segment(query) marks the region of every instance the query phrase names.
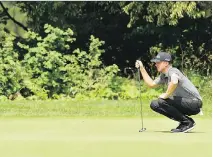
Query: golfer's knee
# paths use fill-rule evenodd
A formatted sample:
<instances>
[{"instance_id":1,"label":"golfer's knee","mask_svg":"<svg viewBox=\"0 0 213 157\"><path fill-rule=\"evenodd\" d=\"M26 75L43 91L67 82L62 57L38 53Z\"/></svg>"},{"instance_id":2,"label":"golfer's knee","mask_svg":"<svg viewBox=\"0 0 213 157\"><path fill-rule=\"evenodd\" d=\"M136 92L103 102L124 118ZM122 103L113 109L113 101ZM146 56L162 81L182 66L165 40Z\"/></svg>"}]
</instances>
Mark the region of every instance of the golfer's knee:
<instances>
[{"instance_id":1,"label":"golfer's knee","mask_svg":"<svg viewBox=\"0 0 213 157\"><path fill-rule=\"evenodd\" d=\"M157 100L159 105L164 105L166 102L164 99L160 98L157 99L159 100Z\"/></svg>"},{"instance_id":2,"label":"golfer's knee","mask_svg":"<svg viewBox=\"0 0 213 157\"><path fill-rule=\"evenodd\" d=\"M150 105L150 108L155 111L155 110L159 108L159 105L158 100L153 100Z\"/></svg>"}]
</instances>

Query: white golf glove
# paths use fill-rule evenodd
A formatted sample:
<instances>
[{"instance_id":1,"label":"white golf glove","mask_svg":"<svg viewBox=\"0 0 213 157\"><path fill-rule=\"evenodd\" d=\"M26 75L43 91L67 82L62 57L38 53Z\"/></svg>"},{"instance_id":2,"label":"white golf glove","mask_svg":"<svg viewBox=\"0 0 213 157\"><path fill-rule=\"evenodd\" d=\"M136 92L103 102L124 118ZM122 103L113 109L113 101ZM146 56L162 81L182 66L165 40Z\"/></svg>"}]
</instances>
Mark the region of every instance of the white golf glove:
<instances>
[{"instance_id":1,"label":"white golf glove","mask_svg":"<svg viewBox=\"0 0 213 157\"><path fill-rule=\"evenodd\" d=\"M143 67L143 63L141 61L137 60L136 59L135 66L137 68L142 68Z\"/></svg>"}]
</instances>

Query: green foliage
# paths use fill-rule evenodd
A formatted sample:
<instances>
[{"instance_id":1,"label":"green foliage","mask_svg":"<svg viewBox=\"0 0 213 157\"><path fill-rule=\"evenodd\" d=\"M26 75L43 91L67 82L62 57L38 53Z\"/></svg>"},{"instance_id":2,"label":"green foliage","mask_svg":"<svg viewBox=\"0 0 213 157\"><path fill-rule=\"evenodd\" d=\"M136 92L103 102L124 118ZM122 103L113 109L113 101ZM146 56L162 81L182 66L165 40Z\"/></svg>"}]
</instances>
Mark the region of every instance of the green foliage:
<instances>
[{"instance_id":1,"label":"green foliage","mask_svg":"<svg viewBox=\"0 0 213 157\"><path fill-rule=\"evenodd\" d=\"M35 94L43 99L47 99L47 96L52 97L53 93L57 93L61 91L60 85L63 81L63 72L60 67L66 66L62 54L58 51L62 51L65 49L69 49L69 43L71 43L76 39L70 37L74 34L71 29L67 29L65 32L57 28L53 28L53 27L49 25L44 26L46 34L48 35L44 38L40 37L39 35L33 32L29 31L28 34L27 42L32 43L33 41L35 46L19 43L18 44L19 47L27 51L21 63L25 67L29 75L31 77L25 80L26 87L32 91Z\"/></svg>"},{"instance_id":2,"label":"green foliage","mask_svg":"<svg viewBox=\"0 0 213 157\"><path fill-rule=\"evenodd\" d=\"M137 94L133 80L129 80L118 76L118 72L123 73L122 68L134 66L135 59L141 57L149 73L154 77L157 73L154 66L149 62L151 57L161 50L170 52L175 56L174 65L184 71L195 70L203 75L211 75L211 40L212 36L211 19L211 2L124 2L82 2L49 2L2 2L7 8L11 16L31 30L28 34L18 33L13 34L28 37L24 39L19 37L14 39L12 51L18 54L18 58L13 59L21 69L22 76L17 78L19 84L14 83L14 87L8 87L12 91L2 93L12 93L20 90L23 95L33 99L45 99L49 98L58 99L64 99L68 97L83 99L97 98L116 99L128 99L135 98ZM12 33L13 29L5 28L6 22L15 28L14 31L18 30L20 26L14 24L9 16L0 8L0 31L4 30ZM161 90L143 90L144 97L155 97ZM42 26L46 23L53 25L48 25ZM0 36L5 33L0 32ZM18 48L16 42L19 41ZM6 40L2 37L1 41ZM17 69L13 68L19 73Z\"/></svg>"},{"instance_id":3,"label":"green foliage","mask_svg":"<svg viewBox=\"0 0 213 157\"><path fill-rule=\"evenodd\" d=\"M187 42L185 49L182 49L182 53L181 56L182 60L183 70L188 71L196 71L194 72L199 73L202 75L208 76L211 74L212 66L211 64L212 60L212 55L211 51L209 51L205 48L205 46L207 44L203 43L200 45L195 46L192 41L188 41L190 42Z\"/></svg>"},{"instance_id":4,"label":"green foliage","mask_svg":"<svg viewBox=\"0 0 213 157\"><path fill-rule=\"evenodd\" d=\"M181 70L185 73L187 73L187 71L193 71L200 74L201 75L209 76L211 73L212 65L211 67L212 57L211 51L208 51L206 48L206 44L204 43L200 44L202 45L197 45L193 44L193 41L188 41L183 48L181 44L180 44L170 47L166 47L161 43L155 46L152 46L150 49L150 55L151 53L153 57L154 56L160 51L165 51L170 53L171 54L172 54L174 61L173 60L173 65ZM151 70L154 71L154 69Z\"/></svg>"},{"instance_id":5,"label":"green foliage","mask_svg":"<svg viewBox=\"0 0 213 157\"><path fill-rule=\"evenodd\" d=\"M196 57L203 57L197 50L199 48L195 45L201 46L205 42L204 48L207 53L211 52L211 40L212 36L211 25L211 10L212 2L191 1L189 2L178 2L174 1L158 2L149 1L133 2L128 1L116 2L109 1L103 2L90 1L86 2L82 1L70 2L49 1L47 2L3 2L8 9L9 13L18 21L43 37L44 35L43 23L47 23L64 30L70 27L78 38L69 49L60 50L56 50L63 54L71 54L76 48L81 48L80 52L85 51L88 47L88 39L92 33L93 34L107 43L102 46L106 53L102 57L104 64L108 65L117 64L121 69L127 66L132 66L138 57L142 57L145 65L152 66L147 62L149 62L151 55L149 51L150 48L161 43L164 49L170 47L171 49L181 45L183 51L186 51L187 44L192 42L195 51L193 52ZM2 22L8 22L10 18L0 10L1 14ZM177 64L181 64L178 54L178 59ZM20 58L25 54L20 52ZM5 29L5 27L0 26L0 29ZM187 55L185 60L190 60ZM25 20L19 20L21 16ZM182 53L179 47L178 53ZM206 59L202 59L202 63L204 63ZM199 68L199 72L203 72L201 68ZM54 39L54 35L49 37ZM15 12L12 14L12 9ZM206 71L204 73L209 74Z\"/></svg>"},{"instance_id":6,"label":"green foliage","mask_svg":"<svg viewBox=\"0 0 213 157\"><path fill-rule=\"evenodd\" d=\"M75 40L76 39L72 37L73 33L71 29L64 31L46 24L44 27L46 36L42 38L42 37L35 33L30 31L28 33L28 37L24 43L19 42L18 46L25 51L24 59L20 62L27 72L29 77L25 77L24 84L27 89L38 97L42 99L50 98L59 99L63 94L70 97L75 97L79 99L92 98L100 98L113 99L119 96L116 92L113 85L112 85L119 70L118 66L114 64L110 66L104 66L100 58L104 51L100 47L105 43L92 35L91 35L90 39L90 43L88 48L88 52L81 50L78 48L73 51L72 54L64 54L61 52L69 50ZM122 84L125 82L121 82L121 86ZM30 97L30 94L26 95ZM38 99L33 97L32 99Z\"/></svg>"},{"instance_id":7,"label":"green foliage","mask_svg":"<svg viewBox=\"0 0 213 157\"><path fill-rule=\"evenodd\" d=\"M153 23L155 22L157 26L161 26L166 24L173 25L177 25L179 20L180 19L184 17L186 15L190 17L195 19L198 18L205 17L205 11L203 10L199 10L197 6L196 2L131 2L123 8L124 12L130 16L130 20L127 26L130 28L135 23L142 18L144 20L148 22Z\"/></svg>"},{"instance_id":8,"label":"green foliage","mask_svg":"<svg viewBox=\"0 0 213 157\"><path fill-rule=\"evenodd\" d=\"M118 76L115 76L115 73L111 73L111 77L106 78L103 80L102 80L101 84L99 84L98 88L95 89L92 93L91 97L95 97L99 95L104 98L109 99L116 99L114 100L121 99L134 99L138 97L139 96L139 92L137 88L135 80L132 80ZM117 69L116 67L115 71ZM105 83L108 82L107 84ZM102 78L104 78L103 76Z\"/></svg>"},{"instance_id":9,"label":"green foliage","mask_svg":"<svg viewBox=\"0 0 213 157\"><path fill-rule=\"evenodd\" d=\"M14 37L8 33L2 32L2 41L0 44L0 87L1 85L0 91L0 95L4 95L8 97L9 96L14 93L18 91L22 88L23 80L27 74L26 73L24 68L22 67L20 62L18 58L18 54L14 49L13 50L15 37Z\"/></svg>"},{"instance_id":10,"label":"green foliage","mask_svg":"<svg viewBox=\"0 0 213 157\"><path fill-rule=\"evenodd\" d=\"M174 66L178 67L182 70L194 70L199 73L203 75L211 75L212 68L211 63L212 58L211 55L211 22L211 14L208 13L211 12L211 2L131 2L123 8L124 12L128 15L130 19L128 25L129 29L133 29L131 37L136 37L144 45L142 46L151 45L146 48L147 53L141 54L144 62L149 65L150 72L153 74L157 72L152 68L152 64L146 62L160 51L167 51L173 54L174 58Z\"/></svg>"}]
</instances>

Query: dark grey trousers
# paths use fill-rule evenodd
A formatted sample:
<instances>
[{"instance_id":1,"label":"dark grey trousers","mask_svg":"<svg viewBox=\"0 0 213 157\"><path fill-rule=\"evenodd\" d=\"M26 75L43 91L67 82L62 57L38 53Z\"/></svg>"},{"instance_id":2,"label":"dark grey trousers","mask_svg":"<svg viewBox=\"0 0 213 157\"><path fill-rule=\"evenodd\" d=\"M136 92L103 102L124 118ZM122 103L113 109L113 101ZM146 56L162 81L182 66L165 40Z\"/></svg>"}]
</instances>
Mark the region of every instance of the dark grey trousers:
<instances>
[{"instance_id":1,"label":"dark grey trousers","mask_svg":"<svg viewBox=\"0 0 213 157\"><path fill-rule=\"evenodd\" d=\"M199 113L202 106L202 101L198 99L194 98L192 99L190 98L174 97L173 98L163 99L160 98L156 100L153 100L150 105L151 109L158 113L159 113L171 119L181 122L185 120L186 120L186 116L195 115Z\"/></svg>"}]
</instances>

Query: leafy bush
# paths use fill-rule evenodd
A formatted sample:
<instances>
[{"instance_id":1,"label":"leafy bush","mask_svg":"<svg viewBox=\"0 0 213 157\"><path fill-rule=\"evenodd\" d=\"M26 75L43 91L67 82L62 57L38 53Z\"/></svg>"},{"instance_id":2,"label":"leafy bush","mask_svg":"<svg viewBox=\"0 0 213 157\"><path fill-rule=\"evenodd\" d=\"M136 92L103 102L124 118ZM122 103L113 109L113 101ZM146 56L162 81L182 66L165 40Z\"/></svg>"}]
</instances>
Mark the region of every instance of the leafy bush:
<instances>
[{"instance_id":1,"label":"leafy bush","mask_svg":"<svg viewBox=\"0 0 213 157\"><path fill-rule=\"evenodd\" d=\"M69 52L74 41L76 40L73 36L73 32L70 28L64 31L46 24L44 30L46 34L42 37L38 34L30 31L26 34L27 38L16 43L15 37L12 36L6 33L1 44L0 55L0 78L1 86L0 93L14 100L18 95L13 93L20 93L29 100L34 100L51 98L55 99L68 98L68 97L82 99L94 98L115 99L121 98L123 99L134 98L135 96L134 92L137 90L135 86L130 86L134 82L124 78L118 77L117 74L120 71L117 65L104 66L101 60L101 55L105 52L101 48L104 42L91 35L89 46L87 51L81 50L79 47L72 52Z\"/></svg>"},{"instance_id":2,"label":"leafy bush","mask_svg":"<svg viewBox=\"0 0 213 157\"><path fill-rule=\"evenodd\" d=\"M39 97L43 99L48 98L54 98L58 99L60 94L64 94L73 98L77 96L78 98L89 97L95 97L112 98L114 94L110 86L112 80L116 75L119 70L118 65L113 65L105 67L100 59L101 54L105 51L99 48L105 43L91 35L90 41L89 48L88 52L84 51L79 48L75 49L71 54L64 54L63 52L69 50L71 45L76 39L72 37L73 33L71 29L64 31L46 24L44 27L47 35L43 38L37 34L33 32L28 31L28 39L23 43L19 42L18 46L26 51L24 57L24 58L21 62L22 64L28 72L30 77L29 79L25 80L25 84L28 89L32 92ZM84 95L83 97L80 95Z\"/></svg>"},{"instance_id":3,"label":"leafy bush","mask_svg":"<svg viewBox=\"0 0 213 157\"><path fill-rule=\"evenodd\" d=\"M173 57L174 61L173 60L173 65L181 70L186 73L188 72L186 71L193 71L197 73L200 73L200 75L209 76L211 73L212 68L211 64L212 60L212 54L210 51L209 52L205 43L200 44L202 45L196 45L193 41L189 41L182 45L182 47L180 43L177 43L178 45L170 47L164 47L162 43L159 44L150 48L150 52L153 56L160 51L165 51L171 53ZM152 72L154 71L152 68Z\"/></svg>"},{"instance_id":4,"label":"leafy bush","mask_svg":"<svg viewBox=\"0 0 213 157\"><path fill-rule=\"evenodd\" d=\"M19 57L17 52L13 50L15 37L14 37L11 35L4 32L2 32L2 42L0 42L0 84L1 88L0 89L0 95L3 95L8 97L12 94L16 93L16 92L21 90L22 86L23 80L27 74L25 72L24 68L22 67L20 62L18 58Z\"/></svg>"},{"instance_id":5,"label":"leafy bush","mask_svg":"<svg viewBox=\"0 0 213 157\"><path fill-rule=\"evenodd\" d=\"M71 52L72 43L76 40L73 36L73 32L70 28L64 31L58 28L55 28L49 25L45 25L44 28L46 34L42 38L40 35L30 31L27 34L27 38L17 43L14 37L6 33L2 34L2 41L0 44L0 93L2 96L0 99L2 102L6 97L10 99L14 99L19 95L19 99L23 99L23 96L30 100L35 100L51 98L54 99L66 99L73 98L82 100L89 99L135 99L139 97L139 85L137 80L122 77L118 75L119 70L118 65L104 66L101 60L101 55L105 52L102 48L104 42L91 35L89 43L88 50L82 50L78 48ZM204 99L208 99L210 97L205 93L211 93L211 77L202 77L194 73L189 73L189 76L192 81L199 89ZM141 98L150 100L158 97L165 89L161 88L153 89L149 89L142 81L141 90ZM150 49L151 53L153 53L162 49L161 45L159 45ZM177 48L168 48L173 54L177 53Z\"/></svg>"}]
</instances>

